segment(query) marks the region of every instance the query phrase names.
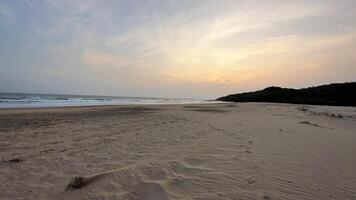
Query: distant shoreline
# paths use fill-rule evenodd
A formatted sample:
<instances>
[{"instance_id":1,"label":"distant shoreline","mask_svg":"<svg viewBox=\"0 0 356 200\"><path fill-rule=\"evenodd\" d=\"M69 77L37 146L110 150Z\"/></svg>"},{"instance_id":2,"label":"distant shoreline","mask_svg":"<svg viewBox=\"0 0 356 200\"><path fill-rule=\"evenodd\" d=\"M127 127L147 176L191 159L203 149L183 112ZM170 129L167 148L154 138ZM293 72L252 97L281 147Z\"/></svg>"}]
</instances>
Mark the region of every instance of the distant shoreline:
<instances>
[{"instance_id":1,"label":"distant shoreline","mask_svg":"<svg viewBox=\"0 0 356 200\"><path fill-rule=\"evenodd\" d=\"M48 106L28 106L20 107L22 106L14 107L0 107L0 110L4 110L11 109L11 110L16 109L37 109L56 108L60 109L61 108L69 108L84 107L82 108L89 107L126 107L145 106L159 106L178 105L196 105L215 104L224 104L228 102L218 101L206 101L206 102L186 103L165 103L149 104L151 103L143 104L144 103L136 104L105 104L99 105L101 104L96 104L90 105L92 104L84 105L86 104L80 105L68 105ZM257 103L262 103L260 102L255 102ZM255 103L254 102L250 102L253 103Z\"/></svg>"}]
</instances>

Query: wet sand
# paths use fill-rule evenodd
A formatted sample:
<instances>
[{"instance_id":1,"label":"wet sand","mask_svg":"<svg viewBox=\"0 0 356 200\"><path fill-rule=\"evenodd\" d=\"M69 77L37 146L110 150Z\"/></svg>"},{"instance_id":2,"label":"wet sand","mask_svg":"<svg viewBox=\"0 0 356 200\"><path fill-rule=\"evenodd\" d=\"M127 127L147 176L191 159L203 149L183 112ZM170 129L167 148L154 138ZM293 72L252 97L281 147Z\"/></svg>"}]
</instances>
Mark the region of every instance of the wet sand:
<instances>
[{"instance_id":1,"label":"wet sand","mask_svg":"<svg viewBox=\"0 0 356 200\"><path fill-rule=\"evenodd\" d=\"M356 108L256 103L228 104L113 106L21 109L0 109L0 199L39 199L142 199L146 200L175 199L313 199L356 199ZM74 183L68 188L68 184L76 177L82 177Z\"/></svg>"}]
</instances>

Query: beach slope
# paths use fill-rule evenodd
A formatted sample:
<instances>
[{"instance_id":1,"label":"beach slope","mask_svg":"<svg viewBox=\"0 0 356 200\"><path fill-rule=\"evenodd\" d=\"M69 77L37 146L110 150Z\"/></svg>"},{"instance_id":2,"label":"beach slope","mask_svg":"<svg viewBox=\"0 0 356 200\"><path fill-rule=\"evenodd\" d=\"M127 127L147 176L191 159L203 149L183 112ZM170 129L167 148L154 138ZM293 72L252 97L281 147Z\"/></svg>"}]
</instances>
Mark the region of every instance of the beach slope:
<instances>
[{"instance_id":1,"label":"beach slope","mask_svg":"<svg viewBox=\"0 0 356 200\"><path fill-rule=\"evenodd\" d=\"M143 199L147 200L174 199L311 199L356 199L356 108L258 103L223 103L219 104L122 106L106 106L24 109L0 109L0 199L54 199L58 200L71 199Z\"/></svg>"}]
</instances>

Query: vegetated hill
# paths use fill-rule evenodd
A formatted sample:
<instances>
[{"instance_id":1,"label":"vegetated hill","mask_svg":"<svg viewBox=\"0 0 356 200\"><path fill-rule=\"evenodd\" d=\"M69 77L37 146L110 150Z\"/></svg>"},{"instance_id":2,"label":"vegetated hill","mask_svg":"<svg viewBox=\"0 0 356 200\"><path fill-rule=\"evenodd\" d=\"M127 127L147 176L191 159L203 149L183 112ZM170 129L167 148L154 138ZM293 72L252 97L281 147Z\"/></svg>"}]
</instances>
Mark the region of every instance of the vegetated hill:
<instances>
[{"instance_id":1,"label":"vegetated hill","mask_svg":"<svg viewBox=\"0 0 356 200\"><path fill-rule=\"evenodd\" d=\"M269 87L263 90L252 92L228 95L228 96L218 98L217 100L221 101L240 102L264 102L287 103L301 104L324 105L347 106L356 106L356 82L350 82L348 83L336 83L332 84L306 88L300 89L295 89L275 87Z\"/></svg>"}]
</instances>

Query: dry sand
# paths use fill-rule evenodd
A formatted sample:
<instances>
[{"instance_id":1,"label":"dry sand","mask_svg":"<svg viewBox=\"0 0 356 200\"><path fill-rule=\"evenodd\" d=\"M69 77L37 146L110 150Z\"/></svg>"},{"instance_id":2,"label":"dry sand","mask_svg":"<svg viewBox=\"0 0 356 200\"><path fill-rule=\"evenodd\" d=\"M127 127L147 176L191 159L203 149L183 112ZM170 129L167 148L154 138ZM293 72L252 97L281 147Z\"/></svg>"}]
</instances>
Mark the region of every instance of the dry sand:
<instances>
[{"instance_id":1,"label":"dry sand","mask_svg":"<svg viewBox=\"0 0 356 200\"><path fill-rule=\"evenodd\" d=\"M77 199L146 199L150 200L171 199L308 199L356 199L356 108L254 103L195 105L114 106L0 110L0 200L33 199ZM82 176L72 187L66 188L73 177Z\"/></svg>"}]
</instances>

